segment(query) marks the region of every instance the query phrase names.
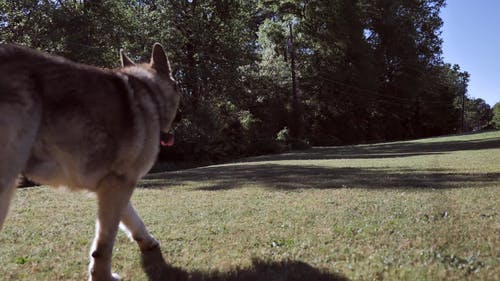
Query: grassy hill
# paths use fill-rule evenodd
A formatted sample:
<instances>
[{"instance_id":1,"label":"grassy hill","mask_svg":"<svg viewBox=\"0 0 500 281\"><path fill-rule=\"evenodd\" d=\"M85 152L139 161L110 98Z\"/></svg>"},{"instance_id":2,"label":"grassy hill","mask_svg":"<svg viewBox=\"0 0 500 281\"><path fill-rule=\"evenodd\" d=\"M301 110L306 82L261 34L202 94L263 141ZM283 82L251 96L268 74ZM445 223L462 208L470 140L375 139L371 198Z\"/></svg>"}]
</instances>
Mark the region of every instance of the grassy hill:
<instances>
[{"instance_id":1,"label":"grassy hill","mask_svg":"<svg viewBox=\"0 0 500 281\"><path fill-rule=\"evenodd\" d=\"M167 265L162 268L162 280L361 280L500 280L500 131L413 141L340 147L316 147L306 151L245 159L240 162L181 171L151 174L141 182L132 199L151 231L160 242ZM19 190L4 228L0 234L0 280L85 280L89 249L94 229L95 201L89 195L82 193L68 193L42 187ZM114 270L125 280L148 280L141 268L140 255L135 245L120 233L115 248ZM142 257L160 264L162 257Z\"/></svg>"}]
</instances>

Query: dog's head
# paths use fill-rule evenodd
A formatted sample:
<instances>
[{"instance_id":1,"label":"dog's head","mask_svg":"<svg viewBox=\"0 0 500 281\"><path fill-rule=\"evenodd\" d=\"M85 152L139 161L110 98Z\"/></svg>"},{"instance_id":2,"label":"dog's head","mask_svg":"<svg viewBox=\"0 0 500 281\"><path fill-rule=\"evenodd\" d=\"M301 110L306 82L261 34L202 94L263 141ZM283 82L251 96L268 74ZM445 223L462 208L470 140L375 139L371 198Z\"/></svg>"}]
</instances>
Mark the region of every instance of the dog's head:
<instances>
[{"instance_id":1,"label":"dog's head","mask_svg":"<svg viewBox=\"0 0 500 281\"><path fill-rule=\"evenodd\" d=\"M121 49L120 54L121 62L124 72L133 76L139 77L146 81L151 92L160 95L161 101L155 101L160 103L161 112L159 112L160 117L161 143L164 147L173 145L173 139L172 124L176 118L180 99L180 95L176 81L173 79L170 64L163 48L159 43L155 43L153 46L150 62L145 64L135 64Z\"/></svg>"}]
</instances>

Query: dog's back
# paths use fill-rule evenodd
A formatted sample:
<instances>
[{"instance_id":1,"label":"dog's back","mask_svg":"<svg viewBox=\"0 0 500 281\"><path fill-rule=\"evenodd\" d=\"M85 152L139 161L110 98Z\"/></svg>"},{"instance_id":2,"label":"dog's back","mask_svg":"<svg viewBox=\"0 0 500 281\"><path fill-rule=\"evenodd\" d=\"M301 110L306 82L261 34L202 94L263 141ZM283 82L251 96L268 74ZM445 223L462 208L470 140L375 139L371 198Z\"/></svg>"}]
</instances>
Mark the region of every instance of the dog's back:
<instances>
[{"instance_id":1,"label":"dog's back","mask_svg":"<svg viewBox=\"0 0 500 281\"><path fill-rule=\"evenodd\" d=\"M6 214L15 179L21 171L32 173L32 178L46 184L63 185L77 187L85 185L84 181L99 177L106 172L104 167L112 165L120 148L118 144L127 141L126 128L134 127L130 106L132 101L127 94L127 90L119 76L111 71L74 63L61 57L48 55L19 46L6 44L0 46L0 224L1 226ZM90 170L99 171L99 174L85 173L73 173L80 178L72 178L60 176L72 172L76 169L86 170L80 165L88 165ZM62 161L69 164L62 170L57 163Z\"/></svg>"},{"instance_id":2,"label":"dog's back","mask_svg":"<svg viewBox=\"0 0 500 281\"><path fill-rule=\"evenodd\" d=\"M75 63L60 57L47 55L18 46L8 45L0 49L0 60L4 60L0 67L0 107L10 112L8 119L0 116L0 124L5 123L3 131L8 131L12 142L7 146L11 152L15 151L12 156L21 154L20 163L3 174L13 174L12 169L23 169L33 180L52 185L64 185L73 188L91 188L123 152L122 146L131 146L137 136L133 130L138 127L133 109L135 102L125 84L122 76L112 71ZM22 146L13 142L19 142L19 136L28 139ZM30 133L19 133L19 129ZM2 136L0 142L7 141ZM20 148L12 150L14 146Z\"/></svg>"},{"instance_id":3,"label":"dog's back","mask_svg":"<svg viewBox=\"0 0 500 281\"><path fill-rule=\"evenodd\" d=\"M46 55L18 45L10 44L0 44L0 60L4 66L5 63L20 62L24 60L28 60L31 58L35 58L39 59L45 57Z\"/></svg>"}]
</instances>

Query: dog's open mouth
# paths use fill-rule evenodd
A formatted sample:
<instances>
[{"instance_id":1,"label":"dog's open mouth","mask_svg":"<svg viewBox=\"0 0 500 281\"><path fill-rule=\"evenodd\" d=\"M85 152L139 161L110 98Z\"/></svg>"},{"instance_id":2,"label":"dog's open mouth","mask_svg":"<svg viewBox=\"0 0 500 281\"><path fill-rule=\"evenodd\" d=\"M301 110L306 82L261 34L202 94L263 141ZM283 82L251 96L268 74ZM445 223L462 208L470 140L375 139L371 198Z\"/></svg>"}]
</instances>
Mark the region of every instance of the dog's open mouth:
<instances>
[{"instance_id":1,"label":"dog's open mouth","mask_svg":"<svg viewBox=\"0 0 500 281\"><path fill-rule=\"evenodd\" d=\"M173 131L169 131L171 132L165 133L161 132L160 137L160 142L161 146L166 147L170 147L174 145L174 141L175 139Z\"/></svg>"}]
</instances>

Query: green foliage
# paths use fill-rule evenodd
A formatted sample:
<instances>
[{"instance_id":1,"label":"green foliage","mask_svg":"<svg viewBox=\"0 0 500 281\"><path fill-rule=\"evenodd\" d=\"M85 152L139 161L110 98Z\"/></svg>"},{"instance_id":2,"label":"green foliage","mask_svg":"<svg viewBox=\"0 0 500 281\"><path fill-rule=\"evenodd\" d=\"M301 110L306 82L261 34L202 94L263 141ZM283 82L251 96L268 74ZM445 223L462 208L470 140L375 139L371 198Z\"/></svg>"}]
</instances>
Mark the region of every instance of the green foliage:
<instances>
[{"instance_id":1,"label":"green foliage","mask_svg":"<svg viewBox=\"0 0 500 281\"><path fill-rule=\"evenodd\" d=\"M475 130L489 123L489 110L484 102L468 98L466 92L469 75L458 66L442 63L440 34L443 23L438 13L445 4L445 0L400 0L390 1L368 0L294 0L176 1L90 0L78 1L62 0L58 1L0 1L0 42L14 42L67 57L76 61L106 67L118 67L118 49L123 48L136 61L147 61L151 43L160 42L165 45L174 70L174 75L183 92L182 108L184 119L178 124L177 145L161 153L164 159L183 159L187 161L220 160L313 145L330 145L412 138L461 132L462 100L465 95L465 130ZM290 131L286 141L277 137L285 127ZM297 93L292 93L292 69L296 75Z\"/></svg>"},{"instance_id":2,"label":"green foliage","mask_svg":"<svg viewBox=\"0 0 500 281\"><path fill-rule=\"evenodd\" d=\"M492 116L493 114L491 121L492 126L497 129L500 129L500 102L498 102L493 106L492 111Z\"/></svg>"},{"instance_id":3,"label":"green foliage","mask_svg":"<svg viewBox=\"0 0 500 281\"><path fill-rule=\"evenodd\" d=\"M465 115L464 126L467 131L475 131L480 130L488 125L492 119L492 112L490 106L486 104L484 100L480 99L467 99L465 106Z\"/></svg>"}]
</instances>

